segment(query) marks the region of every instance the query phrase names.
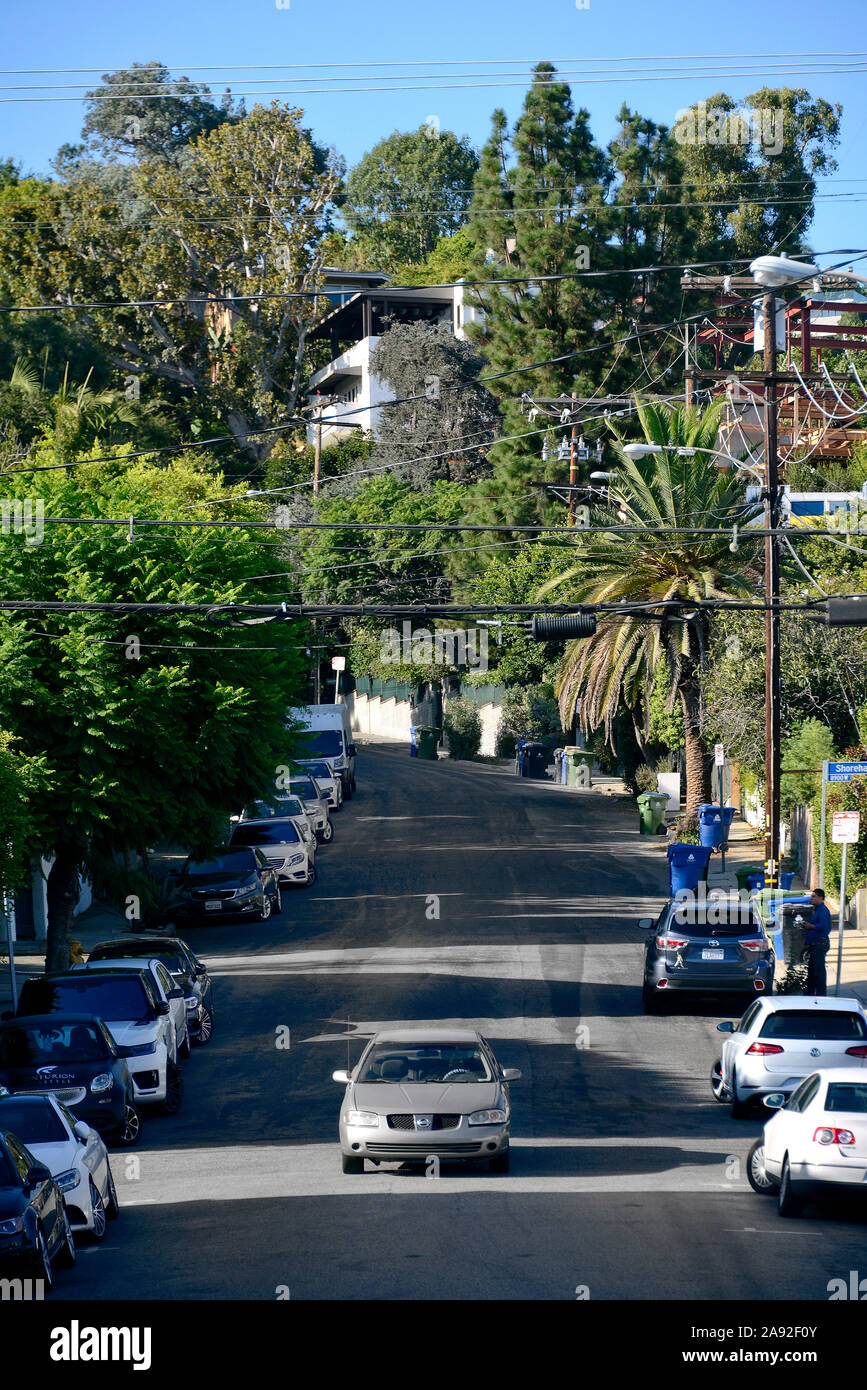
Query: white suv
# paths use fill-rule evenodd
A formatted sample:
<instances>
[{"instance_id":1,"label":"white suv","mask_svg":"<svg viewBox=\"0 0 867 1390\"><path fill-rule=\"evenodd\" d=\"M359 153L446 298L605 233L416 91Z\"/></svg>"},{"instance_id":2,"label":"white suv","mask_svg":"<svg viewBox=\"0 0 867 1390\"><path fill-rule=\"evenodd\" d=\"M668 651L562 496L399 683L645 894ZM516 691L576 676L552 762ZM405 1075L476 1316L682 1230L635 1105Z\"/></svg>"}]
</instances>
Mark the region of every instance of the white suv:
<instances>
[{"instance_id":1,"label":"white suv","mask_svg":"<svg viewBox=\"0 0 867 1390\"><path fill-rule=\"evenodd\" d=\"M150 975L153 988L158 998L169 1004L170 1016L174 1031L173 1060L189 1057L191 1050L185 993L164 963L157 958L144 956L140 957L124 957L122 962L117 959L92 960L70 967L71 971L80 971L96 969L114 969L123 968L146 972Z\"/></svg>"},{"instance_id":2,"label":"white suv","mask_svg":"<svg viewBox=\"0 0 867 1390\"><path fill-rule=\"evenodd\" d=\"M243 819L235 827L230 838L230 849L248 845L259 850L276 873L280 882L309 887L315 882L317 875L315 859L315 839L311 842L306 841L292 819L275 817L266 819Z\"/></svg>"},{"instance_id":3,"label":"white suv","mask_svg":"<svg viewBox=\"0 0 867 1390\"><path fill-rule=\"evenodd\" d=\"M725 1022L718 1024L718 1031L732 1035L723 1044L721 1057L712 1070L711 1083L714 1096L721 1103L731 1102L732 1115L744 1115L753 1099L776 1092L790 1095L810 1073L823 1068L842 1067L864 1068L867 1063L867 1014L857 998L786 995L756 999L737 1023Z\"/></svg>"}]
</instances>

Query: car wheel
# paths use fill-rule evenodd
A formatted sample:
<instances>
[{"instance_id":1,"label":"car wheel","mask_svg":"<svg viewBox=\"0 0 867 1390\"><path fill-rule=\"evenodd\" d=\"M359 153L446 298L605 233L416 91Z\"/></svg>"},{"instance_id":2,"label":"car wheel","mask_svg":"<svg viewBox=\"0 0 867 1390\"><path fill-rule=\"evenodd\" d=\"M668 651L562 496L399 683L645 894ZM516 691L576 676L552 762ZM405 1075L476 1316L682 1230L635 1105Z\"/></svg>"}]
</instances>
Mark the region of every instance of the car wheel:
<instances>
[{"instance_id":1,"label":"car wheel","mask_svg":"<svg viewBox=\"0 0 867 1390\"><path fill-rule=\"evenodd\" d=\"M315 862L309 864L307 877L305 886L310 887L316 882L318 874Z\"/></svg>"},{"instance_id":2,"label":"car wheel","mask_svg":"<svg viewBox=\"0 0 867 1390\"><path fill-rule=\"evenodd\" d=\"M271 916L272 910L272 900L266 889L263 899L263 905L258 919L262 922L268 921Z\"/></svg>"},{"instance_id":3,"label":"car wheel","mask_svg":"<svg viewBox=\"0 0 867 1390\"><path fill-rule=\"evenodd\" d=\"M719 1104L727 1104L731 1099L730 1093L724 1083L721 1058L718 1058L713 1064L710 1075L710 1080L713 1097Z\"/></svg>"},{"instance_id":4,"label":"car wheel","mask_svg":"<svg viewBox=\"0 0 867 1390\"><path fill-rule=\"evenodd\" d=\"M362 1174L364 1171L364 1158L342 1154L342 1170L344 1174Z\"/></svg>"},{"instance_id":5,"label":"car wheel","mask_svg":"<svg viewBox=\"0 0 867 1390\"><path fill-rule=\"evenodd\" d=\"M280 915L282 908L282 891L278 883L276 890L276 894L272 904L274 912L278 915Z\"/></svg>"},{"instance_id":6,"label":"car wheel","mask_svg":"<svg viewBox=\"0 0 867 1390\"><path fill-rule=\"evenodd\" d=\"M62 1214L65 1228L55 1257L60 1268L72 1268L76 1263L77 1255L74 1238L65 1207Z\"/></svg>"},{"instance_id":7,"label":"car wheel","mask_svg":"<svg viewBox=\"0 0 867 1390\"><path fill-rule=\"evenodd\" d=\"M510 1166L510 1154L508 1149L489 1160L488 1167L490 1172L495 1173L508 1173Z\"/></svg>"},{"instance_id":8,"label":"car wheel","mask_svg":"<svg viewBox=\"0 0 867 1390\"><path fill-rule=\"evenodd\" d=\"M181 1059L187 1059L191 1054L191 1045L189 1032L187 1032L183 1043L179 1045L178 1054Z\"/></svg>"},{"instance_id":9,"label":"car wheel","mask_svg":"<svg viewBox=\"0 0 867 1390\"><path fill-rule=\"evenodd\" d=\"M642 989L642 1001L645 1014L660 1014L662 1007L662 1001L658 991L649 988L645 982Z\"/></svg>"},{"instance_id":10,"label":"car wheel","mask_svg":"<svg viewBox=\"0 0 867 1390\"><path fill-rule=\"evenodd\" d=\"M169 1063L167 1066L166 1097L161 1106L162 1113L168 1115L174 1115L180 1110L184 1093L183 1077L179 1068Z\"/></svg>"},{"instance_id":11,"label":"car wheel","mask_svg":"<svg viewBox=\"0 0 867 1390\"><path fill-rule=\"evenodd\" d=\"M109 1220L116 1220L120 1213L119 1207L113 1175L111 1171L110 1164L107 1164L107 1178L106 1191L104 1199L106 1214Z\"/></svg>"},{"instance_id":12,"label":"car wheel","mask_svg":"<svg viewBox=\"0 0 867 1390\"><path fill-rule=\"evenodd\" d=\"M34 1247L30 1262L30 1267L35 1277L43 1281L45 1289L50 1292L54 1285L54 1275L52 1266L48 1256L47 1246L43 1230L40 1224L37 1229L34 1243Z\"/></svg>"},{"instance_id":13,"label":"car wheel","mask_svg":"<svg viewBox=\"0 0 867 1390\"><path fill-rule=\"evenodd\" d=\"M123 1147L134 1147L140 1142L142 1135L142 1125L140 1111L131 1101L127 1100L123 1125L116 1132L116 1142Z\"/></svg>"},{"instance_id":14,"label":"car wheel","mask_svg":"<svg viewBox=\"0 0 867 1390\"><path fill-rule=\"evenodd\" d=\"M344 797L345 800L351 800L356 786L353 778L347 785L345 790Z\"/></svg>"},{"instance_id":15,"label":"car wheel","mask_svg":"<svg viewBox=\"0 0 867 1390\"><path fill-rule=\"evenodd\" d=\"M332 840L334 832L333 826L329 818L329 820L324 827L321 836L322 843L327 843Z\"/></svg>"},{"instance_id":16,"label":"car wheel","mask_svg":"<svg viewBox=\"0 0 867 1390\"><path fill-rule=\"evenodd\" d=\"M784 1217L796 1217L802 1214L805 1199L795 1190L791 1177L788 1155L786 1155L783 1161L778 1198L778 1213Z\"/></svg>"},{"instance_id":17,"label":"car wheel","mask_svg":"<svg viewBox=\"0 0 867 1390\"><path fill-rule=\"evenodd\" d=\"M89 1183L89 1188L93 1222L89 1235L93 1241L98 1243L104 1239L107 1227L107 1215L104 1201L91 1176Z\"/></svg>"},{"instance_id":18,"label":"car wheel","mask_svg":"<svg viewBox=\"0 0 867 1390\"><path fill-rule=\"evenodd\" d=\"M766 1172L764 1156L764 1141L763 1137L755 1141L750 1150L747 1161L747 1178L754 1191L760 1195L767 1196L774 1195L778 1190L778 1183Z\"/></svg>"},{"instance_id":19,"label":"car wheel","mask_svg":"<svg viewBox=\"0 0 867 1390\"><path fill-rule=\"evenodd\" d=\"M213 1015L211 1010L207 1007L203 1007L201 1013L199 1030L193 1037L193 1043L197 1046L203 1046L210 1042L213 1031Z\"/></svg>"}]
</instances>

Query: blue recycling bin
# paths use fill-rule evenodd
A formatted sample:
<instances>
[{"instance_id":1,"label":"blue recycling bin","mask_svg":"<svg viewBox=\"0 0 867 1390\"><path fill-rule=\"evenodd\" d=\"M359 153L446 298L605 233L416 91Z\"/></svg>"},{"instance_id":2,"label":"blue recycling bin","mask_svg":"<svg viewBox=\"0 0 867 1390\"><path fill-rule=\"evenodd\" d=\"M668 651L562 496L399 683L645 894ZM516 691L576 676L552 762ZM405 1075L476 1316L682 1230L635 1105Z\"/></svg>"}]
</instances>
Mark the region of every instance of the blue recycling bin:
<instances>
[{"instance_id":1,"label":"blue recycling bin","mask_svg":"<svg viewBox=\"0 0 867 1390\"><path fill-rule=\"evenodd\" d=\"M670 880L670 888L672 896L681 891L694 890L700 881L706 881L709 861L712 851L710 846L676 842L670 845L667 852Z\"/></svg>"},{"instance_id":2,"label":"blue recycling bin","mask_svg":"<svg viewBox=\"0 0 867 1390\"><path fill-rule=\"evenodd\" d=\"M418 731L417 726L412 726L410 730L410 757L418 757L418 742L417 744Z\"/></svg>"},{"instance_id":3,"label":"blue recycling bin","mask_svg":"<svg viewBox=\"0 0 867 1390\"><path fill-rule=\"evenodd\" d=\"M527 747L530 740L525 736L519 739L516 745L516 753L515 772L518 777L527 777L529 774L529 759Z\"/></svg>"},{"instance_id":4,"label":"blue recycling bin","mask_svg":"<svg viewBox=\"0 0 867 1390\"><path fill-rule=\"evenodd\" d=\"M750 893L759 891L765 886L765 874L763 872L751 874L746 877L746 884L747 888Z\"/></svg>"},{"instance_id":5,"label":"blue recycling bin","mask_svg":"<svg viewBox=\"0 0 867 1390\"><path fill-rule=\"evenodd\" d=\"M720 848L723 842L725 828L720 806L706 803L700 805L698 809L699 837L701 846L709 847L713 850Z\"/></svg>"},{"instance_id":6,"label":"blue recycling bin","mask_svg":"<svg viewBox=\"0 0 867 1390\"><path fill-rule=\"evenodd\" d=\"M791 890L795 875L793 871L788 873L782 873L779 875L780 883L780 889Z\"/></svg>"}]
</instances>

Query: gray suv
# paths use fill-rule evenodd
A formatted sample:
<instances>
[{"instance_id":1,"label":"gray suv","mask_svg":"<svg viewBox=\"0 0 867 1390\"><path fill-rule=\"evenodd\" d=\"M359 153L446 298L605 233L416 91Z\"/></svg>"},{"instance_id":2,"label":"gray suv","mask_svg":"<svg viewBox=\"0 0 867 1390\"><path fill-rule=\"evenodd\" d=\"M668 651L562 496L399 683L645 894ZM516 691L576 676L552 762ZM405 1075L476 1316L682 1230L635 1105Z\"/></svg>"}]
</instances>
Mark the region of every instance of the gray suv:
<instances>
[{"instance_id":1,"label":"gray suv","mask_svg":"<svg viewBox=\"0 0 867 1390\"><path fill-rule=\"evenodd\" d=\"M642 998L646 1013L659 1013L666 995L687 992L734 995L753 1001L757 996L772 993L775 965L775 954L755 905L733 898L710 898L694 904L675 897L667 903L657 919L641 919L638 926L647 932Z\"/></svg>"}]
</instances>

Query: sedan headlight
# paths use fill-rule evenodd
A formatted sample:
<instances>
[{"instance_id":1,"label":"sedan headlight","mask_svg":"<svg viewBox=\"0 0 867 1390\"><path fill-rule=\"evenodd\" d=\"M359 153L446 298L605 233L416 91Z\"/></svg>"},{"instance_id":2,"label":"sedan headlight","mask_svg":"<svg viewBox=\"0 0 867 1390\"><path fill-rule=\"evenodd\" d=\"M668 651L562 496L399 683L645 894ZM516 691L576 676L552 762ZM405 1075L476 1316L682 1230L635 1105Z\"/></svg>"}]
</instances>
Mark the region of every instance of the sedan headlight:
<instances>
[{"instance_id":1,"label":"sedan headlight","mask_svg":"<svg viewBox=\"0 0 867 1390\"><path fill-rule=\"evenodd\" d=\"M195 996L185 996L185 1005L187 1013L195 1013L199 1007L199 999Z\"/></svg>"},{"instance_id":2,"label":"sedan headlight","mask_svg":"<svg viewBox=\"0 0 867 1390\"><path fill-rule=\"evenodd\" d=\"M68 1169L58 1175L54 1179L62 1192L66 1192L75 1188L80 1184L81 1178L77 1170L73 1169Z\"/></svg>"},{"instance_id":3,"label":"sedan headlight","mask_svg":"<svg viewBox=\"0 0 867 1390\"><path fill-rule=\"evenodd\" d=\"M4 1086L0 1084L0 1096L8 1096L12 1093Z\"/></svg>"},{"instance_id":4,"label":"sedan headlight","mask_svg":"<svg viewBox=\"0 0 867 1390\"><path fill-rule=\"evenodd\" d=\"M468 1120L469 1125L485 1125L504 1124L507 1119L507 1114L504 1109L485 1109L474 1112L469 1115Z\"/></svg>"},{"instance_id":5,"label":"sedan headlight","mask_svg":"<svg viewBox=\"0 0 867 1390\"><path fill-rule=\"evenodd\" d=\"M178 890L178 896L182 899L190 899L192 896L192 892L188 889L182 888Z\"/></svg>"},{"instance_id":6,"label":"sedan headlight","mask_svg":"<svg viewBox=\"0 0 867 1390\"><path fill-rule=\"evenodd\" d=\"M149 1055L155 1053L157 1049L157 1044L155 1040L153 1042L124 1048L124 1055L128 1057Z\"/></svg>"},{"instance_id":7,"label":"sedan headlight","mask_svg":"<svg viewBox=\"0 0 867 1390\"><path fill-rule=\"evenodd\" d=\"M114 1083L114 1077L109 1073L102 1073L93 1078L90 1084L90 1089L92 1093L99 1094L111 1089ZM127 1051L136 1054L145 1051L151 1051L156 1049L154 1044L141 1048L127 1049Z\"/></svg>"},{"instance_id":8,"label":"sedan headlight","mask_svg":"<svg viewBox=\"0 0 867 1390\"><path fill-rule=\"evenodd\" d=\"M260 891L260 885L257 881L252 883L242 886L235 890L235 898L245 898L251 896Z\"/></svg>"},{"instance_id":9,"label":"sedan headlight","mask_svg":"<svg viewBox=\"0 0 867 1390\"><path fill-rule=\"evenodd\" d=\"M19 1233L24 1230L22 1217L14 1218L0 1221L0 1235L11 1235Z\"/></svg>"},{"instance_id":10,"label":"sedan headlight","mask_svg":"<svg viewBox=\"0 0 867 1390\"><path fill-rule=\"evenodd\" d=\"M356 1111L349 1111L344 1116L344 1121L348 1126L357 1127L379 1127L380 1123L380 1116L374 1112Z\"/></svg>"},{"instance_id":11,"label":"sedan headlight","mask_svg":"<svg viewBox=\"0 0 867 1390\"><path fill-rule=\"evenodd\" d=\"M345 766L345 761L342 756L334 759L332 766L334 770L341 769Z\"/></svg>"},{"instance_id":12,"label":"sedan headlight","mask_svg":"<svg viewBox=\"0 0 867 1390\"><path fill-rule=\"evenodd\" d=\"M285 867L291 867L297 865L303 862L304 856L301 854L296 854L285 861Z\"/></svg>"}]
</instances>

